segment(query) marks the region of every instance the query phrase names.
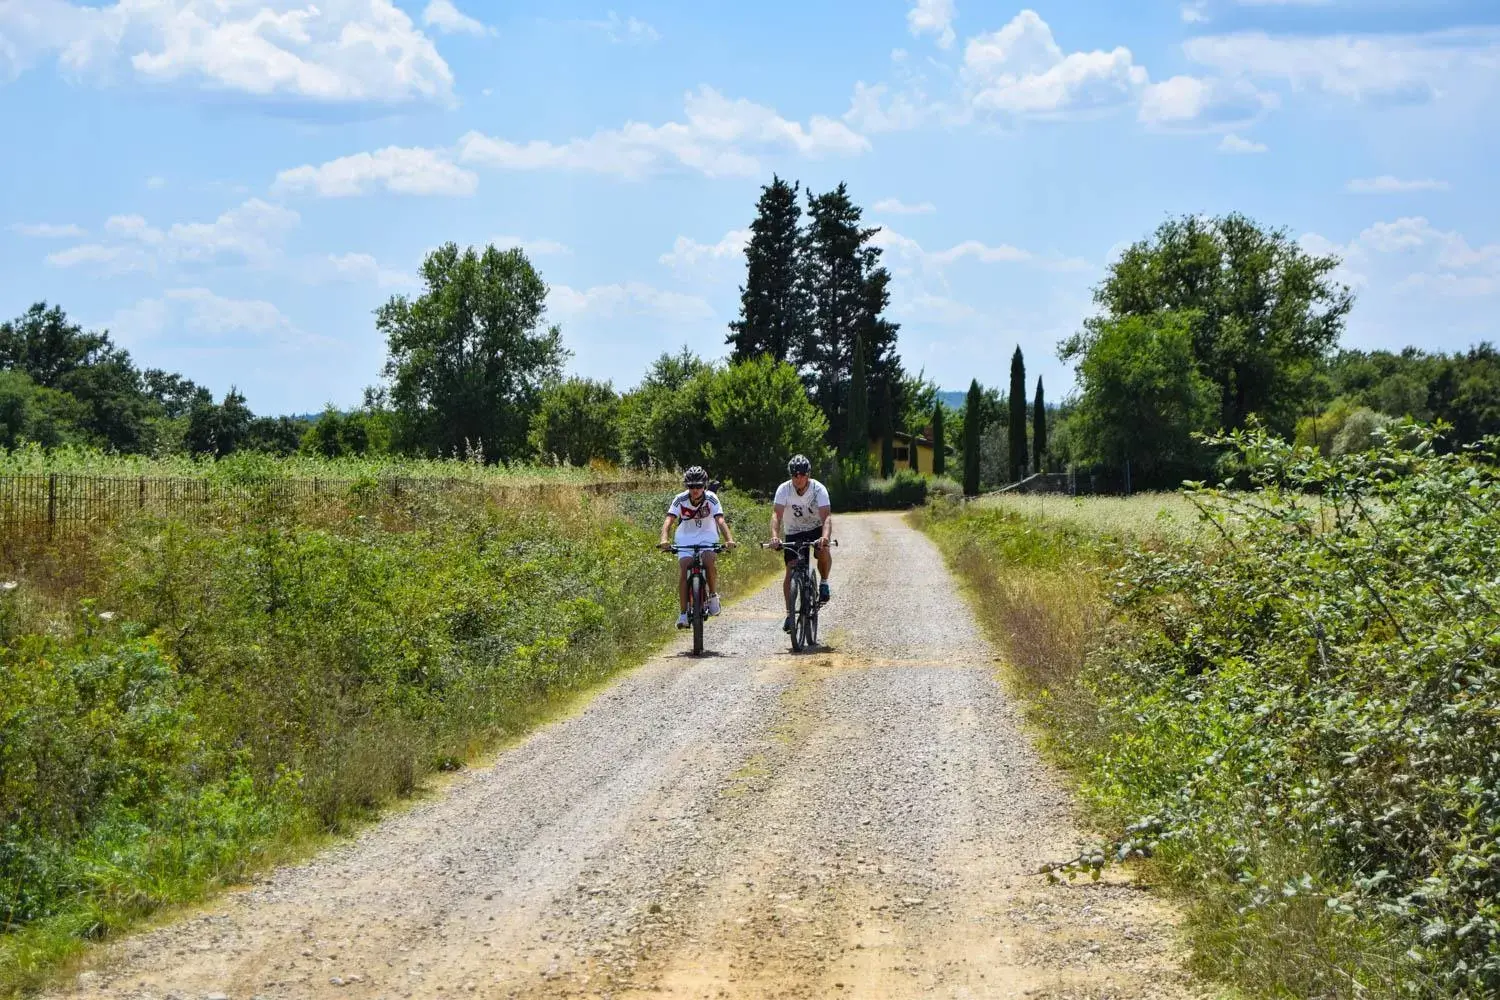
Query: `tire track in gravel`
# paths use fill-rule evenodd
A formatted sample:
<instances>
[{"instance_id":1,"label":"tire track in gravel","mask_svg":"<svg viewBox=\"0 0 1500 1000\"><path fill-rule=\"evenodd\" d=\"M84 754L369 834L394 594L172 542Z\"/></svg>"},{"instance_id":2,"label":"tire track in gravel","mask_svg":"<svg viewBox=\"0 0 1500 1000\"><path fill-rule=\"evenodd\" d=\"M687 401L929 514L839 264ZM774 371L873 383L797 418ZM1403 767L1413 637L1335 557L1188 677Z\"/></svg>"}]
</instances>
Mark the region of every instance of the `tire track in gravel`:
<instances>
[{"instance_id":1,"label":"tire track in gravel","mask_svg":"<svg viewBox=\"0 0 1500 1000\"><path fill-rule=\"evenodd\" d=\"M1049 887L1031 871L1079 843L1067 794L1037 756L994 676L994 659L933 546L896 514L838 517L833 601L824 614L824 650L793 657L780 630L780 583L730 608L708 627L709 657L686 657L681 643L611 685L574 717L548 726L436 797L386 819L349 843L223 898L199 916L122 942L66 996L143 999L328 997L891 997L1172 998L1197 996L1175 961L1171 910L1122 881Z\"/></svg>"}]
</instances>

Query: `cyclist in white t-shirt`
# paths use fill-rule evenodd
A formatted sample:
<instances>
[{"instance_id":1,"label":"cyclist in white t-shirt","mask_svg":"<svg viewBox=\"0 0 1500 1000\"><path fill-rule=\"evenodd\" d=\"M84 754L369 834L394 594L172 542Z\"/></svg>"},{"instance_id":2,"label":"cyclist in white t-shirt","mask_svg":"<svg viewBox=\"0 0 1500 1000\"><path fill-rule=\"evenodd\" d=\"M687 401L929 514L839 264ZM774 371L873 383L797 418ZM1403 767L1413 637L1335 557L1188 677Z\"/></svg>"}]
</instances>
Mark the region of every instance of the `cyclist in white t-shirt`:
<instances>
[{"instance_id":1,"label":"cyclist in white t-shirt","mask_svg":"<svg viewBox=\"0 0 1500 1000\"><path fill-rule=\"evenodd\" d=\"M827 602L831 596L828 581L831 565L831 555L828 543L831 537L831 500L825 486L810 476L811 462L799 453L788 462L788 471L791 478L779 486L774 496L771 526L771 545L780 548L782 542L821 542L815 550L820 578L819 602ZM796 561L795 550L787 548L784 552L786 568L783 587L787 612L783 630L790 632L793 626L794 611L791 584L792 567Z\"/></svg>"},{"instance_id":2,"label":"cyclist in white t-shirt","mask_svg":"<svg viewBox=\"0 0 1500 1000\"><path fill-rule=\"evenodd\" d=\"M679 556L679 584L680 614L677 624L678 628L688 628L690 624L687 611L688 594L687 576L694 552L683 546L717 544L722 528L725 548L737 547L715 492L707 490L708 476L703 468L695 466L685 471L683 479L684 490L670 502L662 527L659 548L669 551L676 546ZM720 601L717 591L716 552L705 549L700 552L707 571L709 589L707 610L710 615L719 615ZM668 537L674 523L677 527L671 542Z\"/></svg>"}]
</instances>

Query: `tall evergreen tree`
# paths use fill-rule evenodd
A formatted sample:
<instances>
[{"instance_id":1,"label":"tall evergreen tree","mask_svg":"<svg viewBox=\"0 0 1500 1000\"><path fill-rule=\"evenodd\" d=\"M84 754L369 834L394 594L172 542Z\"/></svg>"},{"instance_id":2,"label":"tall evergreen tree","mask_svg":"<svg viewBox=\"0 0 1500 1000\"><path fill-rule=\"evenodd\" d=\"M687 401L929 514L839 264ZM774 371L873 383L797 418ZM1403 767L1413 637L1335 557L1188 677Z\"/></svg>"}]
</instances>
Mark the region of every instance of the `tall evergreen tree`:
<instances>
[{"instance_id":1,"label":"tall evergreen tree","mask_svg":"<svg viewBox=\"0 0 1500 1000\"><path fill-rule=\"evenodd\" d=\"M747 275L741 290L740 316L730 324L731 363L767 354L777 361L787 361L807 337L813 315L802 259L804 237L799 200L799 184L789 184L774 174L771 184L763 186L746 251Z\"/></svg>"},{"instance_id":2,"label":"tall evergreen tree","mask_svg":"<svg viewBox=\"0 0 1500 1000\"><path fill-rule=\"evenodd\" d=\"M1027 469L1027 411L1024 361L1021 349L1017 346L1012 356L1009 401L1009 449L1010 481L1017 481L1023 477Z\"/></svg>"},{"instance_id":3,"label":"tall evergreen tree","mask_svg":"<svg viewBox=\"0 0 1500 1000\"><path fill-rule=\"evenodd\" d=\"M893 399L889 383L882 387L880 414L881 440L881 478L888 478L894 474L894 444L895 422Z\"/></svg>"},{"instance_id":4,"label":"tall evergreen tree","mask_svg":"<svg viewBox=\"0 0 1500 1000\"><path fill-rule=\"evenodd\" d=\"M868 446L869 428L866 386L866 371L861 338L856 336L853 347L853 367L850 385L850 403L846 439L849 444L845 451L845 459L853 464L853 474L863 477L868 474Z\"/></svg>"},{"instance_id":5,"label":"tall evergreen tree","mask_svg":"<svg viewBox=\"0 0 1500 1000\"><path fill-rule=\"evenodd\" d=\"M1047 428L1043 384L1042 377L1038 377L1033 410L1032 422L1033 432L1033 458L1037 472L1044 471L1044 460L1047 449Z\"/></svg>"},{"instance_id":6,"label":"tall evergreen tree","mask_svg":"<svg viewBox=\"0 0 1500 1000\"><path fill-rule=\"evenodd\" d=\"M975 378L971 383L966 400L964 417L963 476L963 489L965 495L977 495L979 491L980 459L980 440L983 432L984 416L984 404L982 392Z\"/></svg>"},{"instance_id":7,"label":"tall evergreen tree","mask_svg":"<svg viewBox=\"0 0 1500 1000\"><path fill-rule=\"evenodd\" d=\"M833 192L809 197L804 273L812 306L812 328L793 348L792 359L802 371L816 404L824 413L837 439L833 443L846 453L865 444L842 440L849 425L847 417L855 338L861 339L866 369L866 413L878 409L883 384L890 383L893 397L899 396L900 366L894 350L898 326L881 317L889 298L889 274L878 264L881 250L868 244L878 229L860 227L861 211L849 198L846 185L841 183Z\"/></svg>"},{"instance_id":8,"label":"tall evergreen tree","mask_svg":"<svg viewBox=\"0 0 1500 1000\"><path fill-rule=\"evenodd\" d=\"M946 470L944 424L944 405L940 402L935 405L932 418L933 475L943 475Z\"/></svg>"}]
</instances>

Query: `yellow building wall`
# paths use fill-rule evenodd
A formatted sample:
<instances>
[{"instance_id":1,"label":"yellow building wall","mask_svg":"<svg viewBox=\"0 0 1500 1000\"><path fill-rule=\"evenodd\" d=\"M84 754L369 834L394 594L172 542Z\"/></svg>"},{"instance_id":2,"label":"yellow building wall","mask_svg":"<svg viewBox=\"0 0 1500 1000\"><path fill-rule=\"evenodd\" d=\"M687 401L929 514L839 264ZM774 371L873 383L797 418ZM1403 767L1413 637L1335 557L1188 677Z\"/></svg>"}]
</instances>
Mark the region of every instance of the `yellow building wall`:
<instances>
[{"instance_id":1,"label":"yellow building wall","mask_svg":"<svg viewBox=\"0 0 1500 1000\"><path fill-rule=\"evenodd\" d=\"M933 470L933 449L929 444L921 443L917 445L918 472L924 474L931 474ZM881 440L874 439L870 441L869 452L869 467L877 476L880 469L882 446ZM895 472L911 468L909 460L898 457L894 464ZM898 440L897 447L898 456L902 444Z\"/></svg>"}]
</instances>

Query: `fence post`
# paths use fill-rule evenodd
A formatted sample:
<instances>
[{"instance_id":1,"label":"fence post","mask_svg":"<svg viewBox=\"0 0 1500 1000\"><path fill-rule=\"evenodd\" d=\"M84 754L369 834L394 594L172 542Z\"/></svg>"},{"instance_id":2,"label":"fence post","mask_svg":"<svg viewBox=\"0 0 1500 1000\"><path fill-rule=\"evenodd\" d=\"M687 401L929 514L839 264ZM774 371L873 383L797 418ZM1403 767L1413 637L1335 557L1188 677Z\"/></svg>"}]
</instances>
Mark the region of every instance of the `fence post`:
<instances>
[{"instance_id":1,"label":"fence post","mask_svg":"<svg viewBox=\"0 0 1500 1000\"><path fill-rule=\"evenodd\" d=\"M138 497L138 508L144 508L146 501L146 479L143 475L139 480Z\"/></svg>"},{"instance_id":2,"label":"fence post","mask_svg":"<svg viewBox=\"0 0 1500 1000\"><path fill-rule=\"evenodd\" d=\"M56 520L56 509L57 497L56 493L57 481L57 473L50 473L48 479L48 541L50 542L53 538Z\"/></svg>"}]
</instances>

